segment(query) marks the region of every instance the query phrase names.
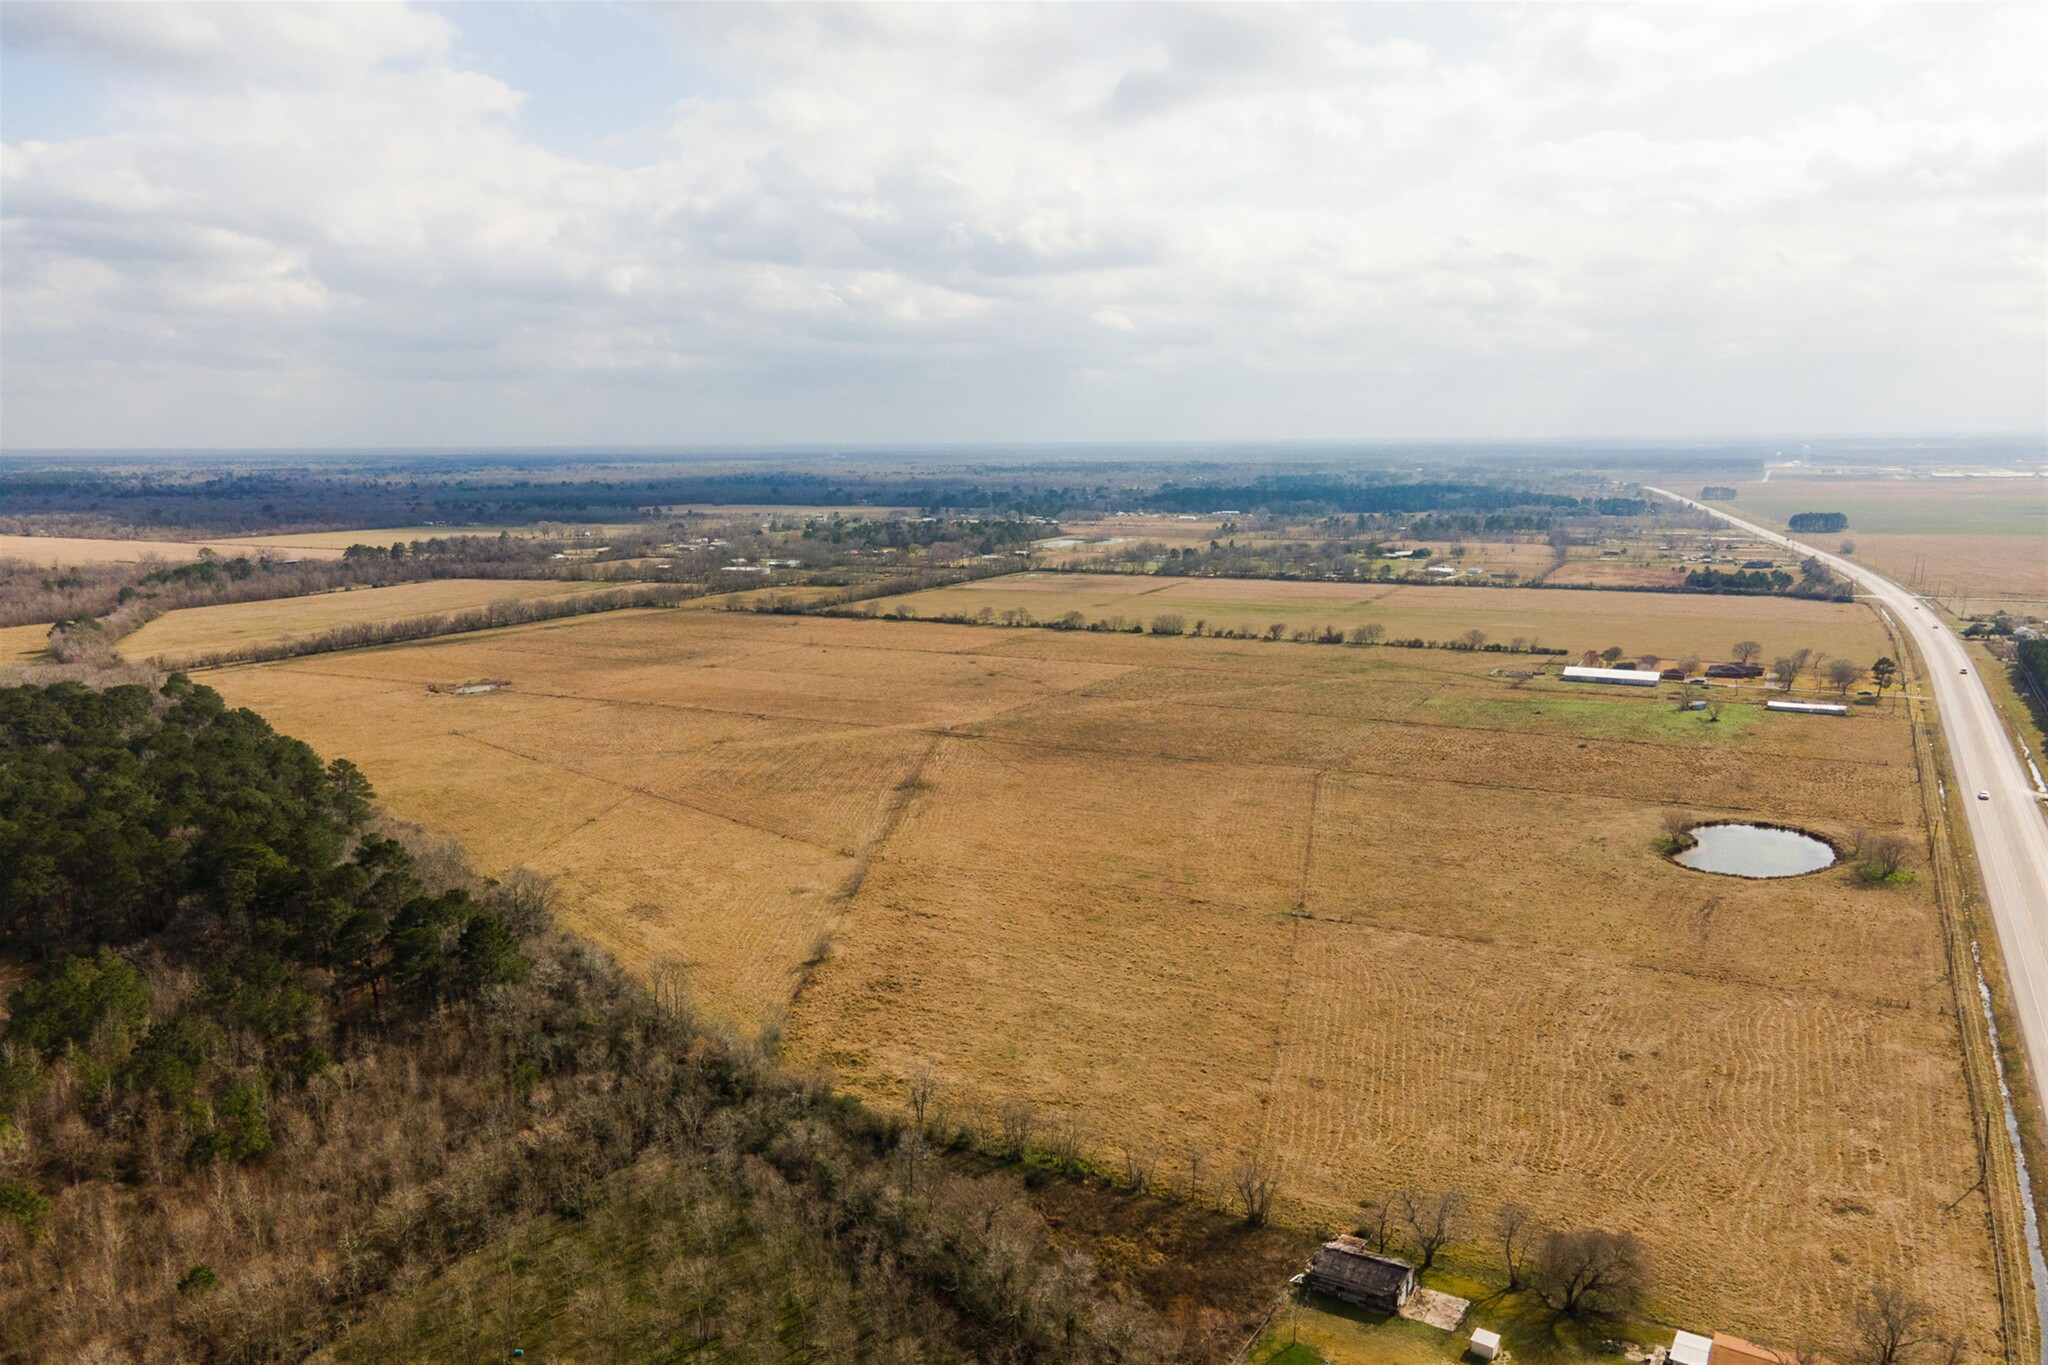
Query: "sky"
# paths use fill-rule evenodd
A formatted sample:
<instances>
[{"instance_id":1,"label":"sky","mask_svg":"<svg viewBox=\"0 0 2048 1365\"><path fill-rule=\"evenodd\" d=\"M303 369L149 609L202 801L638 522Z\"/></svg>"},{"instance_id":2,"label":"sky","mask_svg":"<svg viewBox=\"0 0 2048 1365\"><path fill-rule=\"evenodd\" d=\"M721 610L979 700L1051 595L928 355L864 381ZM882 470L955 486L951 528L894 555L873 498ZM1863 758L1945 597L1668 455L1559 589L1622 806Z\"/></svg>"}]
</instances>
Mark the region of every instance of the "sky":
<instances>
[{"instance_id":1,"label":"sky","mask_svg":"<svg viewBox=\"0 0 2048 1365\"><path fill-rule=\"evenodd\" d=\"M2048 427L2048 7L2037 5L793 6L6 4L0 15L0 447L367 447L1696 437L1757 434L2037 433Z\"/></svg>"}]
</instances>

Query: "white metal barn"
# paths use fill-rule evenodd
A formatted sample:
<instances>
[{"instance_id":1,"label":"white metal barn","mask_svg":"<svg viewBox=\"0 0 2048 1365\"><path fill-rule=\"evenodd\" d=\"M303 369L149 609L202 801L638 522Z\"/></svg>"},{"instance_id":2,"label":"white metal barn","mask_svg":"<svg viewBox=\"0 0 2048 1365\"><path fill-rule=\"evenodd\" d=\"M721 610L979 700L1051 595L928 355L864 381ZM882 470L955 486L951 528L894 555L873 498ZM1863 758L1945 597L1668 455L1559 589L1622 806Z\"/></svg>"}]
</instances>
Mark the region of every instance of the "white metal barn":
<instances>
[{"instance_id":1,"label":"white metal barn","mask_svg":"<svg viewBox=\"0 0 2048 1365\"><path fill-rule=\"evenodd\" d=\"M1844 704L1782 700L1771 700L1766 702L1766 710L1770 711L1820 715L1845 716L1849 714L1848 707Z\"/></svg>"},{"instance_id":2,"label":"white metal barn","mask_svg":"<svg viewBox=\"0 0 2048 1365\"><path fill-rule=\"evenodd\" d=\"M1661 680L1661 673L1649 670L1601 668L1581 666L1567 666L1561 675L1566 682L1583 682L1604 684L1655 687Z\"/></svg>"}]
</instances>

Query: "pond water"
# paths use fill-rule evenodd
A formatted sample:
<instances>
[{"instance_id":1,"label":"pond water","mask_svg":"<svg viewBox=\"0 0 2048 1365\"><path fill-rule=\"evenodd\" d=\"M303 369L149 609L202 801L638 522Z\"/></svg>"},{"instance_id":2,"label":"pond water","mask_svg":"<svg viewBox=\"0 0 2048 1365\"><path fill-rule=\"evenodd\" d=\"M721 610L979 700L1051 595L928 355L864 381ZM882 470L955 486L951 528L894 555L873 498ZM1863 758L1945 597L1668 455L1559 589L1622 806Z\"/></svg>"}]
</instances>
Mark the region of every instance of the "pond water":
<instances>
[{"instance_id":1,"label":"pond water","mask_svg":"<svg viewBox=\"0 0 2048 1365\"><path fill-rule=\"evenodd\" d=\"M1794 830L1739 824L1716 824L1697 827L1688 832L1696 843L1674 857L1679 864L1700 871L1757 878L1800 876L1829 867L1837 860L1833 849L1826 842Z\"/></svg>"}]
</instances>

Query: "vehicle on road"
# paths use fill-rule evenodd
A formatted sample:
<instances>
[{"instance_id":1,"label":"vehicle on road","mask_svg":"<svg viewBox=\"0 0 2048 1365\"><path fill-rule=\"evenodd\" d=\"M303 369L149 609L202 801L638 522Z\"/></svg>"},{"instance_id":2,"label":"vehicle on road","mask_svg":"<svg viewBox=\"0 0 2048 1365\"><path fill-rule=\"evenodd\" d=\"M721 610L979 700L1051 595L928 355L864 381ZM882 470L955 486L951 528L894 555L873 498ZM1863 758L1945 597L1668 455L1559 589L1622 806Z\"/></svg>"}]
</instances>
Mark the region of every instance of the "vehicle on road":
<instances>
[{"instance_id":1,"label":"vehicle on road","mask_svg":"<svg viewBox=\"0 0 2048 1365\"><path fill-rule=\"evenodd\" d=\"M1969 671L1967 667L1965 667L1960 669L1960 674L1966 676L1967 676Z\"/></svg>"},{"instance_id":2,"label":"vehicle on road","mask_svg":"<svg viewBox=\"0 0 2048 1365\"><path fill-rule=\"evenodd\" d=\"M1981 801L1987 801L1991 798L1988 790L1980 790L1976 797Z\"/></svg>"}]
</instances>

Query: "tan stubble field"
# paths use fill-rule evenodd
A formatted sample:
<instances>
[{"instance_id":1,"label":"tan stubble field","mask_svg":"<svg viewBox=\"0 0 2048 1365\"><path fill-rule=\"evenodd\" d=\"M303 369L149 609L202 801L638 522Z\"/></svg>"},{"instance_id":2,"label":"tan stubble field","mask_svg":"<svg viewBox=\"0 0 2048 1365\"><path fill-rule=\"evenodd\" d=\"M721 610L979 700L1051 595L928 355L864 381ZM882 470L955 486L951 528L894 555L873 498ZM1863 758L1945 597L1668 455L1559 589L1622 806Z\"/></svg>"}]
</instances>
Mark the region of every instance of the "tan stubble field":
<instances>
[{"instance_id":1,"label":"tan stubble field","mask_svg":"<svg viewBox=\"0 0 2048 1365\"><path fill-rule=\"evenodd\" d=\"M1481 1216L1512 1197L1560 1221L1632 1228L1654 1249L1660 1316L1779 1340L1834 1331L1833 1313L1876 1272L1893 1272L1953 1305L1980 1342L1993 1330L1989 1254L1936 910L1926 884L1870 893L1831 873L1781 884L1708 877L1671 866L1648 849L1665 808L1786 820L1839 838L1858 825L1913 832L1918 807L1907 730L1894 715L1823 723L1730 706L1720 727L1679 730L1659 699L1508 687L1481 655L675 612L637 612L207 675L232 700L366 769L394 811L464 840L488 868L527 864L564 882L571 923L638 967L679 959L706 1010L742 1025L781 1027L786 1054L886 1103L929 1066L952 1113L982 1122L1013 1099L1079 1117L1105 1160L1127 1140L1150 1146L1168 1174L1198 1145L1216 1183L1241 1152L1267 1150L1283 1164L1288 1217L1343 1225L1358 1199L1398 1186L1463 1188ZM511 691L467 698L429 695L426 684L477 675L512 679Z\"/></svg>"}]
</instances>

